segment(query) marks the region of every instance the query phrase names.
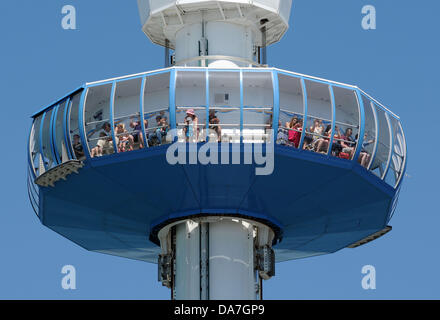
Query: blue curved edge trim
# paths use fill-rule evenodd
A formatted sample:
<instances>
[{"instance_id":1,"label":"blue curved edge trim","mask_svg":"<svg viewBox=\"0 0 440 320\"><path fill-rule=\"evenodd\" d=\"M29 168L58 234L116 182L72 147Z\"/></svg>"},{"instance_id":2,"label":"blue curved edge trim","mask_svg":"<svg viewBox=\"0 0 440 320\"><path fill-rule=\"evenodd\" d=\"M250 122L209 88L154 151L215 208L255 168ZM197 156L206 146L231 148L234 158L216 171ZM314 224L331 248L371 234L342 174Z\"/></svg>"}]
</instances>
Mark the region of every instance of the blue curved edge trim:
<instances>
[{"instance_id":1,"label":"blue curved edge trim","mask_svg":"<svg viewBox=\"0 0 440 320\"><path fill-rule=\"evenodd\" d=\"M377 153L378 143L379 137L379 133L380 129L379 126L378 117L375 106L372 101L365 96L365 98L369 101L369 105L373 113L374 118L375 122L375 142L372 156L370 162L368 166L368 170L371 170L371 168L375 160Z\"/></svg>"},{"instance_id":2,"label":"blue curved edge trim","mask_svg":"<svg viewBox=\"0 0 440 320\"><path fill-rule=\"evenodd\" d=\"M207 142L209 138L209 132L210 128L209 123L210 101L210 90L209 86L210 84L209 73L207 69L205 71L205 93L206 113L206 126L207 130L205 130L205 138Z\"/></svg>"},{"instance_id":3,"label":"blue curved edge trim","mask_svg":"<svg viewBox=\"0 0 440 320\"><path fill-rule=\"evenodd\" d=\"M84 86L82 86L70 92L66 95L50 104L45 107L32 115L31 118L35 118L48 110L55 105L60 103L62 101L68 97L73 95L84 89Z\"/></svg>"},{"instance_id":4,"label":"blue curved edge trim","mask_svg":"<svg viewBox=\"0 0 440 320\"><path fill-rule=\"evenodd\" d=\"M355 89L356 99L358 103L358 107L360 119L359 131L358 136L357 149L353 158L354 161L357 162L362 149L364 139L365 127L365 111L363 103L362 98L358 89L356 91Z\"/></svg>"},{"instance_id":5,"label":"blue curved edge trim","mask_svg":"<svg viewBox=\"0 0 440 320\"><path fill-rule=\"evenodd\" d=\"M33 178L34 180L36 177L36 175L34 167L32 160L32 157L30 147L31 136L34 125L36 120L34 119L32 123L27 144L27 145L28 165Z\"/></svg>"},{"instance_id":6,"label":"blue curved edge trim","mask_svg":"<svg viewBox=\"0 0 440 320\"><path fill-rule=\"evenodd\" d=\"M87 159L88 159L92 158L90 156L88 142L86 138L85 128L84 121L85 121L84 116L85 108L85 104L87 97L88 92L88 88L86 88L83 92L81 96L80 102L78 108L78 118L79 116L78 122L79 132L82 145Z\"/></svg>"},{"instance_id":7,"label":"blue curved edge trim","mask_svg":"<svg viewBox=\"0 0 440 320\"><path fill-rule=\"evenodd\" d=\"M44 156L42 142L43 144L43 128L45 120L47 113L47 111L43 113L42 119L40 124L39 135L39 145L40 155L42 159L45 170L46 171L48 170L46 164L45 158ZM39 174L41 175L40 171Z\"/></svg>"},{"instance_id":8,"label":"blue curved edge trim","mask_svg":"<svg viewBox=\"0 0 440 320\"><path fill-rule=\"evenodd\" d=\"M332 132L329 143L328 148L327 156L329 156L331 155L335 132L335 121L336 115L335 98L334 94L333 87L332 85L328 85L329 92L330 96L332 112L331 127Z\"/></svg>"},{"instance_id":9,"label":"blue curved edge trim","mask_svg":"<svg viewBox=\"0 0 440 320\"><path fill-rule=\"evenodd\" d=\"M301 150L302 150L303 146L303 144L306 132L307 120L308 108L308 104L307 91L304 78L301 78L301 84L303 96L303 110L304 114L303 121L303 125L301 137L300 142L298 149Z\"/></svg>"},{"instance_id":10,"label":"blue curved edge trim","mask_svg":"<svg viewBox=\"0 0 440 320\"><path fill-rule=\"evenodd\" d=\"M58 149L56 145L56 121L59 110L61 105L59 104L54 107L52 114L50 126L50 130L51 136L50 138L51 142L51 147L52 155L55 162L56 160L57 165L62 163L61 162L61 158L60 160Z\"/></svg>"},{"instance_id":11,"label":"blue curved edge trim","mask_svg":"<svg viewBox=\"0 0 440 320\"><path fill-rule=\"evenodd\" d=\"M387 121L388 125L389 132L390 138L390 148L388 156L387 164L386 169L383 175L382 179L385 180L389 171L392 159L392 157L394 154L394 134L393 125L389 118L389 115L386 111L385 113L385 117Z\"/></svg>"},{"instance_id":12,"label":"blue curved edge trim","mask_svg":"<svg viewBox=\"0 0 440 320\"><path fill-rule=\"evenodd\" d=\"M243 77L243 72L241 69L239 74L240 86L240 144L243 144L243 124L244 110L243 112L244 104L244 96Z\"/></svg>"},{"instance_id":13,"label":"blue curved edge trim","mask_svg":"<svg viewBox=\"0 0 440 320\"><path fill-rule=\"evenodd\" d=\"M144 120L145 115L144 114L144 101L146 85L146 76L143 76L142 79L140 93L140 107L139 105L140 111L140 119L139 119L141 124L142 134L144 142L144 148L147 148L148 144L148 141L146 137L146 130Z\"/></svg>"},{"instance_id":14,"label":"blue curved edge trim","mask_svg":"<svg viewBox=\"0 0 440 320\"><path fill-rule=\"evenodd\" d=\"M111 132L114 150L115 155L117 152L118 154L118 147L116 141L115 131L114 114L114 104L116 89L116 85L117 87L116 81L113 81L112 84L110 100L110 114Z\"/></svg>"},{"instance_id":15,"label":"blue curved edge trim","mask_svg":"<svg viewBox=\"0 0 440 320\"><path fill-rule=\"evenodd\" d=\"M176 129L176 109L175 100L176 80L177 74L175 69L172 69L170 73L169 95L169 107L170 121L170 125L171 129ZM174 142L178 140L177 133L176 135L177 136L173 137Z\"/></svg>"},{"instance_id":16,"label":"blue curved edge trim","mask_svg":"<svg viewBox=\"0 0 440 320\"><path fill-rule=\"evenodd\" d=\"M278 75L277 71L272 71L273 93L274 91L273 98L273 104L272 125L272 133L273 131L272 143L276 144L278 129L279 121L280 99L279 86Z\"/></svg>"},{"instance_id":17,"label":"blue curved edge trim","mask_svg":"<svg viewBox=\"0 0 440 320\"><path fill-rule=\"evenodd\" d=\"M399 124L402 135L404 146L403 153L404 151L404 161L401 174L396 184L396 188L400 188L403 180L404 175L406 174L407 164L407 146L405 134L403 128L401 121L399 121Z\"/></svg>"},{"instance_id":18,"label":"blue curved edge trim","mask_svg":"<svg viewBox=\"0 0 440 320\"><path fill-rule=\"evenodd\" d=\"M70 109L72 104L72 100L70 96L66 101L63 118L63 123L64 141L66 149L69 159L76 159L73 155L73 150L71 150L71 145L69 141L70 139L70 123L69 119L70 113Z\"/></svg>"}]
</instances>

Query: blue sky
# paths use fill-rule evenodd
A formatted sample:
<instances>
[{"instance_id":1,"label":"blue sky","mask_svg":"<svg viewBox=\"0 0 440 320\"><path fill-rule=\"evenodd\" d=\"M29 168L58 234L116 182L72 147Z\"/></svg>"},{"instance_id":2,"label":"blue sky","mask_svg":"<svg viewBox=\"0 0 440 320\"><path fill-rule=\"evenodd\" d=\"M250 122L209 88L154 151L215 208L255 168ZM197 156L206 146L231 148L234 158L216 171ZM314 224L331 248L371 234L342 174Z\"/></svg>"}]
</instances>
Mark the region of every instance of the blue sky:
<instances>
[{"instance_id":1,"label":"blue sky","mask_svg":"<svg viewBox=\"0 0 440 320\"><path fill-rule=\"evenodd\" d=\"M438 94L440 63L439 24L440 2L430 0L381 1L377 0L294 0L293 11L290 22L291 27L281 42L268 48L268 61L271 66L357 85L376 98L401 117L406 135L409 155L407 172L396 213L391 223L393 231L385 237L358 249L346 249L331 255L277 264L276 277L265 283L265 299L440 299L440 266L438 230L440 225L438 174L439 149L438 140L440 109ZM26 146L31 114L86 82L162 68L164 48L153 45L141 31L136 1L73 0L17 1L0 1L2 45L0 50L2 131L0 202L0 299L169 299L169 290L158 284L156 265L88 252L41 225L33 213L26 195ZM77 290L67 291L61 288L61 267L68 264L75 265L77 272ZM366 264L376 266L378 289L365 291L361 286L361 268ZM77 8L77 30L61 29L61 8L69 3ZM366 31L361 28L362 7L368 4L375 5L377 12L377 30Z\"/></svg>"}]
</instances>

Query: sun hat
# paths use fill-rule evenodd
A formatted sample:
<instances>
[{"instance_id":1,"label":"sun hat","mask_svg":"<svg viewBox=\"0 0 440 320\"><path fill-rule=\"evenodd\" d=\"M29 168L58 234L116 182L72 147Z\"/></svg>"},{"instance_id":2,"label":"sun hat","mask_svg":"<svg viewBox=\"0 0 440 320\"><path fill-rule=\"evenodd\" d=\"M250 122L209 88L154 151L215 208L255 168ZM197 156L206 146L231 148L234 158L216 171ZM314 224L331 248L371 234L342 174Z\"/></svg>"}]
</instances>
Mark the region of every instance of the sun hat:
<instances>
[{"instance_id":1,"label":"sun hat","mask_svg":"<svg viewBox=\"0 0 440 320\"><path fill-rule=\"evenodd\" d=\"M188 109L186 112L186 114L195 115L194 109Z\"/></svg>"}]
</instances>

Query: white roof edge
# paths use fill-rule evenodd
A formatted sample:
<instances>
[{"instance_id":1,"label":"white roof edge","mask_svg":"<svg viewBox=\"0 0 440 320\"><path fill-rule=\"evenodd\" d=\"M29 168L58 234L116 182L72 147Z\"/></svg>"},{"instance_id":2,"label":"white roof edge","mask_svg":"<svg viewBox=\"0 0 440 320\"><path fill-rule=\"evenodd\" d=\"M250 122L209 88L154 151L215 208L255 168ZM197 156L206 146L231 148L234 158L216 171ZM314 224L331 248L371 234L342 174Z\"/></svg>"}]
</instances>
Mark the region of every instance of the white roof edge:
<instances>
[{"instance_id":1,"label":"white roof edge","mask_svg":"<svg viewBox=\"0 0 440 320\"><path fill-rule=\"evenodd\" d=\"M277 68L274 68L275 70L287 73L293 74L299 76L317 80L327 82L338 85L350 87L355 88L359 88L356 86L344 83L334 81L326 79L308 75L295 72Z\"/></svg>"},{"instance_id":2,"label":"white roof edge","mask_svg":"<svg viewBox=\"0 0 440 320\"><path fill-rule=\"evenodd\" d=\"M138 76L146 75L151 73L162 72L160 71L170 70L174 68L175 67L168 67L170 68L166 68L156 69L151 71L141 72L139 73L122 76L106 79L92 82L88 82L84 85L87 86L94 85L107 82L119 80L127 78L130 78Z\"/></svg>"},{"instance_id":3,"label":"white roof edge","mask_svg":"<svg viewBox=\"0 0 440 320\"><path fill-rule=\"evenodd\" d=\"M371 100L382 108L387 112L394 116L396 118L400 121L400 117L398 116L393 112L386 107L380 102L376 99L374 98L363 90L357 87L357 89Z\"/></svg>"}]
</instances>

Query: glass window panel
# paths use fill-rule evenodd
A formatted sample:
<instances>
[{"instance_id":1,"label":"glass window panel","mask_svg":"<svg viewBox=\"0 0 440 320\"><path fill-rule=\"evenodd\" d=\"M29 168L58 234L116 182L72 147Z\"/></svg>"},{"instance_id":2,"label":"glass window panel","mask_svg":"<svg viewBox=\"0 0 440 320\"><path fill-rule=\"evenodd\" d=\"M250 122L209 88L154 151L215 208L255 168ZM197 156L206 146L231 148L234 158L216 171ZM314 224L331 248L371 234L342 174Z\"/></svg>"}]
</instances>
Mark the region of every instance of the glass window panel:
<instances>
[{"instance_id":1,"label":"glass window panel","mask_svg":"<svg viewBox=\"0 0 440 320\"><path fill-rule=\"evenodd\" d=\"M147 76L144 91L144 122L146 130L146 134L148 141L148 146L151 147L172 142L167 137L168 130L170 129L169 104L169 93L170 73L156 74L158 75Z\"/></svg>"},{"instance_id":2,"label":"glass window panel","mask_svg":"<svg viewBox=\"0 0 440 320\"><path fill-rule=\"evenodd\" d=\"M305 82L308 99L307 104L308 104L306 130L306 135L304 139L304 149L324 154L328 154L329 136L331 134L332 112L332 107L329 89L328 85L323 83L306 80Z\"/></svg>"},{"instance_id":3,"label":"glass window panel","mask_svg":"<svg viewBox=\"0 0 440 320\"><path fill-rule=\"evenodd\" d=\"M405 169L406 161L406 142L401 123L399 122L397 127L396 134L394 140L394 146L393 153L394 151L393 157L394 157L392 161L397 173L396 186L397 188L397 184L401 181L402 175Z\"/></svg>"},{"instance_id":4,"label":"glass window panel","mask_svg":"<svg viewBox=\"0 0 440 320\"><path fill-rule=\"evenodd\" d=\"M304 113L304 103L302 87L300 78L298 78L282 74L278 74L280 100L279 121L279 125L277 137L277 143L279 144L286 145L298 148L301 138L301 134L303 129Z\"/></svg>"},{"instance_id":5,"label":"glass window panel","mask_svg":"<svg viewBox=\"0 0 440 320\"><path fill-rule=\"evenodd\" d=\"M269 72L243 72L243 92L244 96L243 117L243 143L259 143L266 142L270 135L270 129L272 129L273 103L273 91L272 74Z\"/></svg>"},{"instance_id":6,"label":"glass window panel","mask_svg":"<svg viewBox=\"0 0 440 320\"><path fill-rule=\"evenodd\" d=\"M211 71L209 74L209 102L210 104L209 109L212 127L218 133L219 141L233 143L240 143L240 111L241 107L240 96L240 72L221 72Z\"/></svg>"},{"instance_id":7,"label":"glass window panel","mask_svg":"<svg viewBox=\"0 0 440 320\"><path fill-rule=\"evenodd\" d=\"M63 163L69 160L67 150L65 143L64 124L64 116L67 105L66 101L63 101L58 107L56 115L54 132L55 132L54 142L56 147L55 151L57 155L59 163Z\"/></svg>"},{"instance_id":8,"label":"glass window panel","mask_svg":"<svg viewBox=\"0 0 440 320\"><path fill-rule=\"evenodd\" d=\"M332 148L332 155L347 159L353 159L356 150L359 132L359 122L360 118L358 101L354 90L334 86L333 89L335 101L335 129L333 133L334 138Z\"/></svg>"},{"instance_id":9,"label":"glass window panel","mask_svg":"<svg viewBox=\"0 0 440 320\"><path fill-rule=\"evenodd\" d=\"M176 119L179 141L196 142L205 141L207 133L206 130L206 72L178 71L177 73L176 88Z\"/></svg>"},{"instance_id":10,"label":"glass window panel","mask_svg":"<svg viewBox=\"0 0 440 320\"><path fill-rule=\"evenodd\" d=\"M382 178L383 174L385 173L386 167L388 161L390 148L390 138L389 127L387 119L384 110L379 107L375 106L378 120L378 124L379 136L377 145L377 149L376 153L375 158L370 169L373 173Z\"/></svg>"},{"instance_id":11,"label":"glass window panel","mask_svg":"<svg viewBox=\"0 0 440 320\"><path fill-rule=\"evenodd\" d=\"M125 152L139 149L144 147L144 141L142 133L142 125L140 121L140 95L142 78L138 78L119 82L116 85L114 108L114 115L115 135L118 140L118 144L117 148L118 152ZM106 143L103 139L100 143L98 140L98 147L101 148L100 144L104 145Z\"/></svg>"},{"instance_id":12,"label":"glass window panel","mask_svg":"<svg viewBox=\"0 0 440 320\"><path fill-rule=\"evenodd\" d=\"M52 139L51 134L51 120L54 109L54 108L46 112L44 119L43 125L42 144L43 160L47 170L51 169L52 168L56 165L56 160L53 158L51 140Z\"/></svg>"},{"instance_id":13,"label":"glass window panel","mask_svg":"<svg viewBox=\"0 0 440 320\"><path fill-rule=\"evenodd\" d=\"M394 187L396 186L403 171L405 152L404 139L402 129L400 124L398 120L391 116L388 117L392 126L393 142L392 156L389 169L385 178L385 181L389 184Z\"/></svg>"},{"instance_id":14,"label":"glass window panel","mask_svg":"<svg viewBox=\"0 0 440 320\"><path fill-rule=\"evenodd\" d=\"M31 161L36 178L45 171L45 170L40 152L40 130L42 119L42 114L35 119L31 130L30 139L30 153Z\"/></svg>"},{"instance_id":15,"label":"glass window panel","mask_svg":"<svg viewBox=\"0 0 440 320\"><path fill-rule=\"evenodd\" d=\"M73 155L75 159L80 160L84 160L85 158L84 148L83 147L80 139L79 128L79 107L82 93L78 93L71 97L69 115L68 117L69 121L68 123L69 127L68 131L70 136L71 150Z\"/></svg>"},{"instance_id":16,"label":"glass window panel","mask_svg":"<svg viewBox=\"0 0 440 320\"><path fill-rule=\"evenodd\" d=\"M364 168L369 168L375 148L376 136L376 125L375 118L374 114L373 105L369 99L362 95L362 97L365 113L365 119L364 138L362 147L360 155L358 161Z\"/></svg>"},{"instance_id":17,"label":"glass window panel","mask_svg":"<svg viewBox=\"0 0 440 320\"><path fill-rule=\"evenodd\" d=\"M85 105L85 112L84 114L86 135L90 154L92 158L114 153L114 147L112 137L112 128L110 118L110 103L112 88L112 83L89 88L87 94ZM118 138L116 137L116 142L118 145Z\"/></svg>"}]
</instances>

